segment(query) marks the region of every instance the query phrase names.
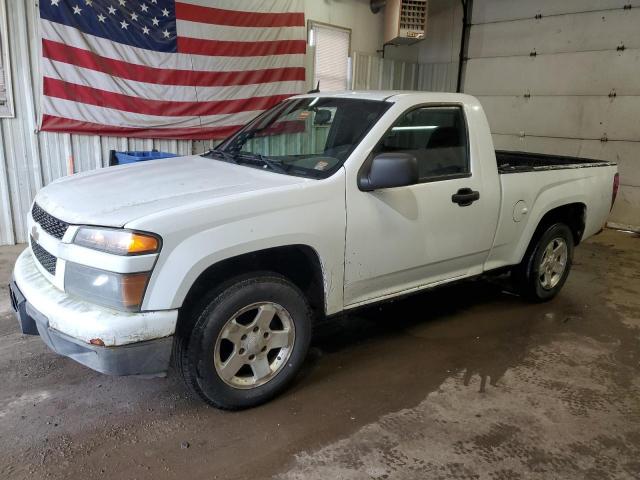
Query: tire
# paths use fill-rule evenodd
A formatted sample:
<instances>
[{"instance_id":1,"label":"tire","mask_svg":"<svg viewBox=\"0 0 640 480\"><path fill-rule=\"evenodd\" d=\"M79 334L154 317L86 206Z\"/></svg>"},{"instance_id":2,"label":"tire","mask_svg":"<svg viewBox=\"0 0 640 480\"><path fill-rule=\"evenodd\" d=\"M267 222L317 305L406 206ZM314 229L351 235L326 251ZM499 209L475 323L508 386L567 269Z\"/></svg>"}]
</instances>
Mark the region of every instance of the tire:
<instances>
[{"instance_id":1,"label":"tire","mask_svg":"<svg viewBox=\"0 0 640 480\"><path fill-rule=\"evenodd\" d=\"M236 410L250 408L266 402L282 392L292 381L302 366L309 348L312 328L312 315L307 299L298 288L282 276L272 272L264 272L237 277L211 293L200 308L194 312L193 329L178 336L174 353L177 367L190 391L212 406L227 410Z\"/></svg>"},{"instance_id":2,"label":"tire","mask_svg":"<svg viewBox=\"0 0 640 480\"><path fill-rule=\"evenodd\" d=\"M572 231L564 224L558 223L548 227L528 249L522 262L512 271L517 288L524 297L536 302L542 302L550 300L556 296L563 286L569 274L572 264L574 245Z\"/></svg>"}]
</instances>

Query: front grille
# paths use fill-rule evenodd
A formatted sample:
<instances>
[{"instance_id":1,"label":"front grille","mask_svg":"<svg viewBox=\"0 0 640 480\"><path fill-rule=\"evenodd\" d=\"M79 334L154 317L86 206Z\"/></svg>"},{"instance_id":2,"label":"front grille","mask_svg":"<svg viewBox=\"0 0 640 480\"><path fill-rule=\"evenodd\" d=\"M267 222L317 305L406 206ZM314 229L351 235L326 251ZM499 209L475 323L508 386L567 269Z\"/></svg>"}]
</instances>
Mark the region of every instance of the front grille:
<instances>
[{"instance_id":1,"label":"front grille","mask_svg":"<svg viewBox=\"0 0 640 480\"><path fill-rule=\"evenodd\" d=\"M31 237L31 248L33 253L35 257L40 263L46 271L55 276L56 272L56 266L57 258L48 252L43 248Z\"/></svg>"},{"instance_id":2,"label":"front grille","mask_svg":"<svg viewBox=\"0 0 640 480\"><path fill-rule=\"evenodd\" d=\"M35 222L37 222L42 227L45 232L54 237L61 240L69 227L69 224L54 217L46 212L34 202L31 214Z\"/></svg>"}]
</instances>

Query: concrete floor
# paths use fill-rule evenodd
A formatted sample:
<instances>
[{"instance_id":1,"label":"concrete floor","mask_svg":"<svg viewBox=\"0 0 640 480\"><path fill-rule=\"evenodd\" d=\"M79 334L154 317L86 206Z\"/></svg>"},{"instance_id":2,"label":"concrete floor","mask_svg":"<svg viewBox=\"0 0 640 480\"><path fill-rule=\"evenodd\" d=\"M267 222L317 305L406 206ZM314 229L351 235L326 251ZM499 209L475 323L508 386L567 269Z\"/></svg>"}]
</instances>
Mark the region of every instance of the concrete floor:
<instances>
[{"instance_id":1,"label":"concrete floor","mask_svg":"<svg viewBox=\"0 0 640 480\"><path fill-rule=\"evenodd\" d=\"M290 391L268 405L245 412L227 413L212 409L188 397L175 373L164 379L111 378L96 373L49 352L37 337L20 336L8 306L6 283L19 248L0 247L0 479L77 478L157 478L260 479L274 476L281 479L397 479L456 478L614 479L640 478L640 236L608 231L577 248L574 269L562 293L550 304L530 305L490 282L473 282L442 289L388 305L362 311L319 328L305 372Z\"/></svg>"}]
</instances>

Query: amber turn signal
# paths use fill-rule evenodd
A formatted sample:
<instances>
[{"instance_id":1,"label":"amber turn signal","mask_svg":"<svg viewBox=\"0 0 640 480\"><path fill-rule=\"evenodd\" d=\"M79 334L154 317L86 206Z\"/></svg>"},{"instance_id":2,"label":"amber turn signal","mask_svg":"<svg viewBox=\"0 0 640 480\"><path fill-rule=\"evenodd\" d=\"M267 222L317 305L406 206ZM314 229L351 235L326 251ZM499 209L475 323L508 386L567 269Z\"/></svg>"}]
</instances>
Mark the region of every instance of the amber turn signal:
<instances>
[{"instance_id":1,"label":"amber turn signal","mask_svg":"<svg viewBox=\"0 0 640 480\"><path fill-rule=\"evenodd\" d=\"M123 275L121 280L122 296L122 303L125 308L130 309L139 307L141 305L149 277L149 273L139 273L133 274Z\"/></svg>"},{"instance_id":2,"label":"amber turn signal","mask_svg":"<svg viewBox=\"0 0 640 480\"><path fill-rule=\"evenodd\" d=\"M130 254L153 253L159 250L159 243L156 237L148 235L137 233L131 233L131 236L128 249L128 253Z\"/></svg>"}]
</instances>

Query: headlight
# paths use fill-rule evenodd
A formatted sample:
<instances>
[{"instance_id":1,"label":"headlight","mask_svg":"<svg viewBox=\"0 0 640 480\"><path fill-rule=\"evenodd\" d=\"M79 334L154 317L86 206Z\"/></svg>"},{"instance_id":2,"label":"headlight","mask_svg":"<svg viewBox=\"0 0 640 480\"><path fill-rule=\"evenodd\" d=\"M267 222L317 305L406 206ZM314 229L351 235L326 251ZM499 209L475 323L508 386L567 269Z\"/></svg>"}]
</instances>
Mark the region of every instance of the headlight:
<instances>
[{"instance_id":1,"label":"headlight","mask_svg":"<svg viewBox=\"0 0 640 480\"><path fill-rule=\"evenodd\" d=\"M77 245L117 255L135 255L157 253L160 249L160 241L158 237L147 233L143 233L119 229L98 228L90 227L81 227L77 232L74 238L73 243Z\"/></svg>"},{"instance_id":2,"label":"headlight","mask_svg":"<svg viewBox=\"0 0 640 480\"><path fill-rule=\"evenodd\" d=\"M65 271L65 291L70 294L76 295L87 301L100 305L126 311L139 311L151 272L127 274L120 274L106 271L70 262L66 262Z\"/></svg>"}]
</instances>

